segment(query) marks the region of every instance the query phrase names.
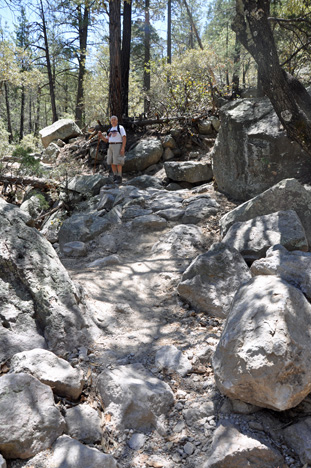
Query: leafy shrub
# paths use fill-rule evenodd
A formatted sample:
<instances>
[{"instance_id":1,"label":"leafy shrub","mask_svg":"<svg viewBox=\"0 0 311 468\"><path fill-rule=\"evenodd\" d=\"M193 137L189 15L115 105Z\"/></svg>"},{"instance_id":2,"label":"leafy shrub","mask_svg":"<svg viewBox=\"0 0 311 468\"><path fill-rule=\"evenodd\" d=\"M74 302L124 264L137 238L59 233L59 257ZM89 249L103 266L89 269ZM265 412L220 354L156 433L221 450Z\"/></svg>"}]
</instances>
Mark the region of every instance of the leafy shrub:
<instances>
[{"instance_id":1,"label":"leafy shrub","mask_svg":"<svg viewBox=\"0 0 311 468\"><path fill-rule=\"evenodd\" d=\"M5 154L9 146L9 144L8 140L9 134L6 129L5 126L4 122L0 119L0 157L3 157Z\"/></svg>"},{"instance_id":2,"label":"leafy shrub","mask_svg":"<svg viewBox=\"0 0 311 468\"><path fill-rule=\"evenodd\" d=\"M19 172L25 175L32 175L41 176L43 172L42 168L40 166L40 161L34 157L31 153L31 147L25 148L23 146L17 145L12 154L12 155L20 159L20 168Z\"/></svg>"}]
</instances>

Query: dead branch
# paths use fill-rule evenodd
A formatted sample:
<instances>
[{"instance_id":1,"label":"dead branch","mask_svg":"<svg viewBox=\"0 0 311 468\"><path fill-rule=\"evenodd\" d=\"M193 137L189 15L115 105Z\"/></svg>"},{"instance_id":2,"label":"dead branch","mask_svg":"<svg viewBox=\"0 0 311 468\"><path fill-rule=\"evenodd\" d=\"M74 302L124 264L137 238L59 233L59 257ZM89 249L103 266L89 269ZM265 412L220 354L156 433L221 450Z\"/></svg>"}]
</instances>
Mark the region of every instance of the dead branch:
<instances>
[{"instance_id":1,"label":"dead branch","mask_svg":"<svg viewBox=\"0 0 311 468\"><path fill-rule=\"evenodd\" d=\"M43 179L36 178L18 177L19 176L6 175L0 174L0 184L7 185L7 184L14 185L18 185L23 187L26 186L31 186L35 188L41 189L48 190L52 188L57 188L59 185L59 183L55 181Z\"/></svg>"}]
</instances>

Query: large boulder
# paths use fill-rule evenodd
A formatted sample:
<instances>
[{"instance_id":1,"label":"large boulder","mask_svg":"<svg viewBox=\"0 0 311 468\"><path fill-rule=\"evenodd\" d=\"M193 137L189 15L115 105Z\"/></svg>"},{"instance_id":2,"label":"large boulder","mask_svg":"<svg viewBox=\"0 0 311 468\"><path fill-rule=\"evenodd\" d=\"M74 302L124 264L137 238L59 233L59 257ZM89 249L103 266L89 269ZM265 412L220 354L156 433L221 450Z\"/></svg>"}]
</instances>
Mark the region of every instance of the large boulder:
<instances>
[{"instance_id":1,"label":"large boulder","mask_svg":"<svg viewBox=\"0 0 311 468\"><path fill-rule=\"evenodd\" d=\"M276 449L271 446L266 444L252 436L241 433L238 429L228 422L224 422L219 425L214 434L210 455L207 462L203 464L203 468L271 468L273 467L286 468L286 465L282 456Z\"/></svg>"},{"instance_id":2,"label":"large boulder","mask_svg":"<svg viewBox=\"0 0 311 468\"><path fill-rule=\"evenodd\" d=\"M160 141L156 139L141 139L135 148L131 150L126 153L125 162L123 168L123 172L137 172L142 171L153 165L158 163L162 157L163 151L163 147Z\"/></svg>"},{"instance_id":3,"label":"large boulder","mask_svg":"<svg viewBox=\"0 0 311 468\"><path fill-rule=\"evenodd\" d=\"M29 458L41 451L50 447L58 436L62 434L65 428L65 422L60 412L55 405L51 388L43 384L33 377L22 372L21 374L8 374L0 378L0 451L5 458Z\"/></svg>"},{"instance_id":4,"label":"large boulder","mask_svg":"<svg viewBox=\"0 0 311 468\"><path fill-rule=\"evenodd\" d=\"M53 353L49 351L41 349L35 349L15 354L11 361L11 372L18 373L27 372L35 377L43 383L51 387L56 394L71 399L77 399L81 394L84 382L83 373L81 370L73 368L67 361L58 357Z\"/></svg>"},{"instance_id":5,"label":"large boulder","mask_svg":"<svg viewBox=\"0 0 311 468\"><path fill-rule=\"evenodd\" d=\"M275 275L279 276L286 281L294 286L299 288L306 296L311 301L311 253L309 252L294 251L290 252L287 249L280 245L275 245L266 251L266 257L255 261L251 267L251 271L254 276L259 275Z\"/></svg>"},{"instance_id":6,"label":"large boulder","mask_svg":"<svg viewBox=\"0 0 311 468\"><path fill-rule=\"evenodd\" d=\"M202 231L200 228L194 225L177 225L164 235L160 237L158 242L156 242L152 248L152 254L164 256L167 258L174 258L183 259L192 258L203 251L203 247L204 241Z\"/></svg>"},{"instance_id":7,"label":"large boulder","mask_svg":"<svg viewBox=\"0 0 311 468\"><path fill-rule=\"evenodd\" d=\"M233 198L244 201L259 194L279 181L295 174L298 179L311 171L311 160L309 155L295 142L288 138L268 98L255 98L235 101L223 106L220 110L221 127L212 152L213 168L214 175L219 190L228 194Z\"/></svg>"},{"instance_id":8,"label":"large boulder","mask_svg":"<svg viewBox=\"0 0 311 468\"><path fill-rule=\"evenodd\" d=\"M62 468L117 468L117 463L112 455L103 453L103 452L95 448L91 448L65 435L63 435L56 440L51 450L51 455L48 459L47 465L41 468L57 467Z\"/></svg>"},{"instance_id":9,"label":"large boulder","mask_svg":"<svg viewBox=\"0 0 311 468\"><path fill-rule=\"evenodd\" d=\"M186 161L184 162L165 162L164 167L166 174L168 178L174 181L181 182L197 183L212 180L213 174L212 168L210 162L204 162Z\"/></svg>"},{"instance_id":10,"label":"large boulder","mask_svg":"<svg viewBox=\"0 0 311 468\"><path fill-rule=\"evenodd\" d=\"M208 252L198 256L190 265L184 273L177 289L181 297L191 304L191 306L212 316L223 318L227 316L233 298L236 292L242 284L248 282L251 278L251 274L245 262L238 251L223 244L219 243L212 246Z\"/></svg>"},{"instance_id":11,"label":"large boulder","mask_svg":"<svg viewBox=\"0 0 311 468\"><path fill-rule=\"evenodd\" d=\"M246 221L256 217L272 213L277 211L290 210L294 210L297 214L305 230L309 245L311 245L311 187L300 184L295 178L284 180L257 196L237 207L233 210L229 212L221 218L220 223L222 234L225 235L229 228L236 222Z\"/></svg>"},{"instance_id":12,"label":"large boulder","mask_svg":"<svg viewBox=\"0 0 311 468\"><path fill-rule=\"evenodd\" d=\"M81 294L72 281L52 246L38 231L25 225L24 216L21 212L10 209L9 204L5 203L0 203L0 278L10 283L10 289L16 292L15 296L24 295L26 302L31 298L34 312L30 312L29 317L25 317L24 325L21 330L25 335L35 319L36 329L36 335L42 333L50 349L61 355L75 346L88 341L90 337L89 333L94 325L86 310L81 307L80 301ZM13 332L18 331L15 327L22 325L16 320L16 316L22 312L17 304L14 314L8 312L5 326ZM32 348L42 347L36 339L36 344ZM14 353L24 350L15 348Z\"/></svg>"},{"instance_id":13,"label":"large boulder","mask_svg":"<svg viewBox=\"0 0 311 468\"><path fill-rule=\"evenodd\" d=\"M162 415L167 415L174 401L173 393L168 384L156 378L151 374L140 364L132 364L118 367L112 370L105 370L100 374L97 385L102 401L107 411L112 413L115 419L115 423L121 427L131 428L142 431L147 431L156 428L158 424L158 418Z\"/></svg>"},{"instance_id":14,"label":"large boulder","mask_svg":"<svg viewBox=\"0 0 311 468\"><path fill-rule=\"evenodd\" d=\"M308 244L304 229L295 211L289 210L287 211L281 211L267 215L259 216L246 222L238 222L232 225L223 239L223 242L238 250L242 254L246 261L253 261L264 256L269 247L278 244L282 245L289 250L297 250L308 251Z\"/></svg>"},{"instance_id":15,"label":"large boulder","mask_svg":"<svg viewBox=\"0 0 311 468\"><path fill-rule=\"evenodd\" d=\"M76 176L68 182L68 189L79 193L84 195L93 196L98 195L102 186L103 186L109 182L109 178L105 177L100 174L93 175L86 175Z\"/></svg>"},{"instance_id":16,"label":"large boulder","mask_svg":"<svg viewBox=\"0 0 311 468\"><path fill-rule=\"evenodd\" d=\"M99 216L92 214L85 214L76 214L65 220L60 229L58 235L58 239L60 246L62 250L67 243L77 241L82 242L86 242L91 240L103 233L111 228L111 222L108 218Z\"/></svg>"},{"instance_id":17,"label":"large boulder","mask_svg":"<svg viewBox=\"0 0 311 468\"><path fill-rule=\"evenodd\" d=\"M62 119L43 129L39 131L44 148L47 148L51 142L57 141L59 139L67 141L72 138L82 135L82 131L80 129L74 121L70 119Z\"/></svg>"},{"instance_id":18,"label":"large boulder","mask_svg":"<svg viewBox=\"0 0 311 468\"><path fill-rule=\"evenodd\" d=\"M279 278L272 276L257 276L241 287L234 298L223 332L212 361L214 370L216 383L220 391L230 398L241 400L254 405L280 411L295 407L311 392L311 370L310 366L311 352L310 344L311 328L311 306L301 291Z\"/></svg>"}]
</instances>

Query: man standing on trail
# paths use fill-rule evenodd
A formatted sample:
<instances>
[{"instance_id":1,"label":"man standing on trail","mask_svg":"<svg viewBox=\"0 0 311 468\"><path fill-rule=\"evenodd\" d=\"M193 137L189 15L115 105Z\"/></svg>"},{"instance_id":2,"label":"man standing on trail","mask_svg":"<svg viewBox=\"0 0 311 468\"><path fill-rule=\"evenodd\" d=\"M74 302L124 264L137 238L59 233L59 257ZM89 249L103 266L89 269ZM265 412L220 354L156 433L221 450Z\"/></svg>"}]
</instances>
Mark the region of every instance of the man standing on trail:
<instances>
[{"instance_id":1,"label":"man standing on trail","mask_svg":"<svg viewBox=\"0 0 311 468\"><path fill-rule=\"evenodd\" d=\"M122 167L124 164L125 156L126 134L125 130L123 126L118 124L118 118L115 116L111 116L110 120L111 124L111 128L107 131L107 139L99 130L98 137L104 141L109 143L109 146L107 156L107 163L111 166L113 173L113 178L114 182L118 183L122 183Z\"/></svg>"}]
</instances>

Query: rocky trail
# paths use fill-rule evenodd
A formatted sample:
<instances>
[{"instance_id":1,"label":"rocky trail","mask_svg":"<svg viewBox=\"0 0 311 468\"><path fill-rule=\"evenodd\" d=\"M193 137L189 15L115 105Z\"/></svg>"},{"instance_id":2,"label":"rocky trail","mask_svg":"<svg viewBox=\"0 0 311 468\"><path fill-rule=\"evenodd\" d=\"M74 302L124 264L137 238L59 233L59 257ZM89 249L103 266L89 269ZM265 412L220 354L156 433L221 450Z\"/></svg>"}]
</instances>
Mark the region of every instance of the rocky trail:
<instances>
[{"instance_id":1,"label":"rocky trail","mask_svg":"<svg viewBox=\"0 0 311 468\"><path fill-rule=\"evenodd\" d=\"M129 153L128 168L121 186L113 184L103 165L93 174L94 162L65 183L55 205L39 231L32 227L40 212L36 195L30 192L19 208L0 199L0 294L2 322L0 348L0 468L247 468L308 468L311 457L310 429L311 425L310 371L311 263L311 189L294 178L284 179L242 204L226 197L214 184L209 152L180 156L180 150L170 135L160 139L143 139ZM56 151L56 159L69 166L78 163L71 158L86 144L79 139ZM8 422L8 406L14 411L13 423ZM7 388L15 389L8 402ZM35 406L32 396L34 392L38 395ZM182 161L168 161L176 156ZM52 407L53 421L48 415Z\"/></svg>"}]
</instances>

